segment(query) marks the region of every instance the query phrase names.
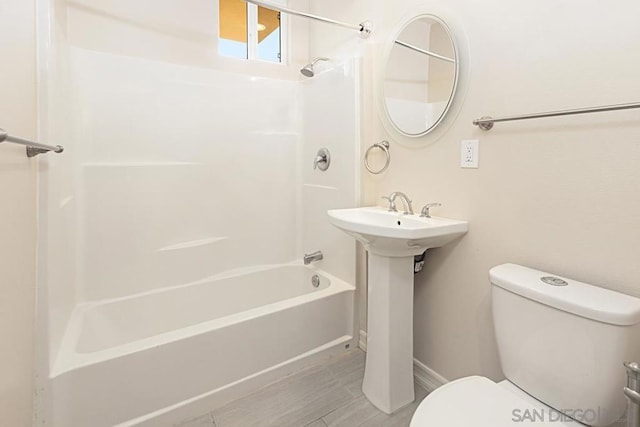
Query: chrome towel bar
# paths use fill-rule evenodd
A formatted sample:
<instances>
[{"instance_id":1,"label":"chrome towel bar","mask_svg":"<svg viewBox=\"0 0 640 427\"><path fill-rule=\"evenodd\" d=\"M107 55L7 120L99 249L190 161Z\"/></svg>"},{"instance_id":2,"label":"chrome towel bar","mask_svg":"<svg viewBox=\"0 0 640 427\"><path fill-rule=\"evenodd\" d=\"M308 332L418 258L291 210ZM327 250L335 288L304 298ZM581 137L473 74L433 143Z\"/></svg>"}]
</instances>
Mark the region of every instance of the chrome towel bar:
<instances>
[{"instance_id":1,"label":"chrome towel bar","mask_svg":"<svg viewBox=\"0 0 640 427\"><path fill-rule=\"evenodd\" d=\"M65 150L61 145L53 146L44 144L9 135L4 129L0 129L0 143L4 142L8 142L26 146L27 156L29 157L33 157L39 154L46 153L50 151L57 153L61 153Z\"/></svg>"},{"instance_id":2,"label":"chrome towel bar","mask_svg":"<svg viewBox=\"0 0 640 427\"><path fill-rule=\"evenodd\" d=\"M628 104L622 104L576 109L539 113L523 115L494 118L487 116L474 120L473 124L479 127L483 130L492 130L494 123L499 122L523 120L541 118L561 116L582 114L602 112L623 110L640 108L640 103L630 103Z\"/></svg>"}]
</instances>

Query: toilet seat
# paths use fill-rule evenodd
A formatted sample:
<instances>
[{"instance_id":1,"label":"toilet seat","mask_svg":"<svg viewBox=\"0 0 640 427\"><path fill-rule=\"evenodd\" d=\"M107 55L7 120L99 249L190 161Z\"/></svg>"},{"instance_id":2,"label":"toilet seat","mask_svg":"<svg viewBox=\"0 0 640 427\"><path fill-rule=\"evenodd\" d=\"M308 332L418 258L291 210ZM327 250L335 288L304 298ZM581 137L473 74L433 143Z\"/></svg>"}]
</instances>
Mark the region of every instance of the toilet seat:
<instances>
[{"instance_id":1,"label":"toilet seat","mask_svg":"<svg viewBox=\"0 0 640 427\"><path fill-rule=\"evenodd\" d=\"M476 376L471 376L451 382L437 389L428 395L419 405L410 423L410 427L510 427L526 425L565 427L574 427L579 424L566 418L562 419L563 415L539 402L532 404L533 399L521 390L512 391L484 377ZM522 396L517 395L522 392Z\"/></svg>"}]
</instances>

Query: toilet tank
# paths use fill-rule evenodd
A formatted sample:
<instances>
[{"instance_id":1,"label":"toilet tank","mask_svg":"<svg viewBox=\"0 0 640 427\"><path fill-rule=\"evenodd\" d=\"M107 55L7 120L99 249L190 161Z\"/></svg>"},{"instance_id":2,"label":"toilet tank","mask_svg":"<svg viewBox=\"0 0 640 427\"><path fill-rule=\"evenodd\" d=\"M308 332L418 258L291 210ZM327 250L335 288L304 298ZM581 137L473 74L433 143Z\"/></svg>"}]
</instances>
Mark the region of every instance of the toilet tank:
<instances>
[{"instance_id":1,"label":"toilet tank","mask_svg":"<svg viewBox=\"0 0 640 427\"><path fill-rule=\"evenodd\" d=\"M624 415L627 403L622 391L626 383L626 372L623 366L624 361L640 361L640 299L602 288L575 281L514 264L504 264L491 269L493 319L502 368L507 379L532 396L558 411L562 412L585 424L595 426L607 426ZM557 419L560 413L551 414Z\"/></svg>"}]
</instances>

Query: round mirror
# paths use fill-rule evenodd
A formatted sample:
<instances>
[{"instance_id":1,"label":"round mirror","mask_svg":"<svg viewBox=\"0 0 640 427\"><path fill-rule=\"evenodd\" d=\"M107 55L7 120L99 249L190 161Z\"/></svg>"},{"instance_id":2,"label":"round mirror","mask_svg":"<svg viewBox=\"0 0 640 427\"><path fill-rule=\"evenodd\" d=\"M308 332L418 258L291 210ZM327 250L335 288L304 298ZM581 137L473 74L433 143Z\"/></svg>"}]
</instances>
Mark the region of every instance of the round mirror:
<instances>
[{"instance_id":1,"label":"round mirror","mask_svg":"<svg viewBox=\"0 0 640 427\"><path fill-rule=\"evenodd\" d=\"M383 86L384 109L389 121L398 132L408 137L419 137L433 131L444 118L452 103L458 81L459 64L457 47L447 25L438 17L431 15L421 15L409 21L400 31L391 44L384 71Z\"/></svg>"}]
</instances>

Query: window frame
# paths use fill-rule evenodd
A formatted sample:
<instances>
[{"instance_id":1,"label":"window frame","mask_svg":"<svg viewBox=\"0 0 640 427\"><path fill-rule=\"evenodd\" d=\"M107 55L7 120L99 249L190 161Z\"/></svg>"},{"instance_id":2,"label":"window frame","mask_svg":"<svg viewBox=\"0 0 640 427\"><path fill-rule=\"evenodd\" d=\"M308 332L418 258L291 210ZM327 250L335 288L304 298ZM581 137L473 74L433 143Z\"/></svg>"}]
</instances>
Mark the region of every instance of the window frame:
<instances>
[{"instance_id":1,"label":"window frame","mask_svg":"<svg viewBox=\"0 0 640 427\"><path fill-rule=\"evenodd\" d=\"M222 39L220 32L220 28L222 16L218 13L218 55L222 57L247 61L257 61L263 63L271 64L288 65L289 59L289 28L287 15L279 12L280 50L280 61L272 61L258 58L258 51L259 40L258 31L258 5L246 1L247 13L247 58L240 58L221 54L219 46ZM288 7L288 0L270 0L275 4ZM220 6L218 5L218 12L220 10Z\"/></svg>"}]
</instances>

